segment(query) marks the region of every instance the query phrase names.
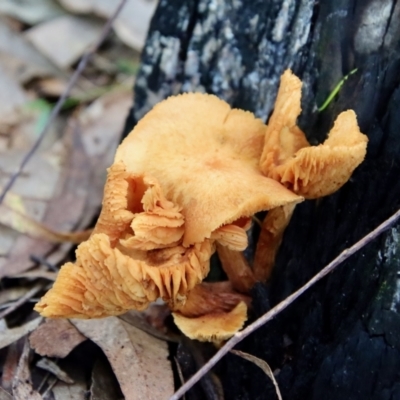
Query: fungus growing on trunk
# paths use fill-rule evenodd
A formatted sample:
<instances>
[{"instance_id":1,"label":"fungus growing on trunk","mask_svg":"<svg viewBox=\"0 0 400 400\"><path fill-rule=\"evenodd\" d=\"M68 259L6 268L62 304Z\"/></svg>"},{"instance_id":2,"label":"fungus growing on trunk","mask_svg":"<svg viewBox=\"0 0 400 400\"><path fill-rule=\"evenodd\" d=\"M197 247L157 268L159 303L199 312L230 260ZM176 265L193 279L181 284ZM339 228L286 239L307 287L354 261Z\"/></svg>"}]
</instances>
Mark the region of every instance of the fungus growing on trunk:
<instances>
[{"instance_id":1,"label":"fungus growing on trunk","mask_svg":"<svg viewBox=\"0 0 400 400\"><path fill-rule=\"evenodd\" d=\"M269 271L294 206L306 197L311 198L329 194L347 181L353 171L365 156L366 138L359 132L354 113L349 111L340 115L326 142L322 146L311 147L296 123L300 108L301 83L289 70L283 75L274 113L268 126L248 112L230 108L228 104L212 95L192 93L171 97L155 106L137 125L118 148L113 165L109 168L101 214L90 238L77 248L75 263L65 263L53 287L34 308L44 316L93 318L120 314L130 309L143 309L161 296L174 312L175 321L189 337L205 340L224 340L242 327L245 322L248 298L236 291L246 292L256 279L264 280L263 263L259 262L255 275L247 265L244 258L234 256L247 247L247 233L253 215L260 211L278 209L290 212L271 214L265 230L269 236L263 243L273 248L267 251L262 249L269 259ZM231 283L219 287L201 283L209 271L209 260L217 246ZM223 288L220 294L215 291L216 287Z\"/></svg>"}]
</instances>

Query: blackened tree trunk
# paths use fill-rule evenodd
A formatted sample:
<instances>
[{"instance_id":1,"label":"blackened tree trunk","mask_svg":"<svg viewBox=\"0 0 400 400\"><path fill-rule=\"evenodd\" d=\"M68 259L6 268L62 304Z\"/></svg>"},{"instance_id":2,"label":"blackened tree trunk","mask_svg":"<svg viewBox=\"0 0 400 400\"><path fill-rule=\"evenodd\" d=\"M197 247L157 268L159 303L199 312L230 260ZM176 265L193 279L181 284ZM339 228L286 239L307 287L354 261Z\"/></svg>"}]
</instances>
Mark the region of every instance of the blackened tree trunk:
<instances>
[{"instance_id":1,"label":"blackened tree trunk","mask_svg":"<svg viewBox=\"0 0 400 400\"><path fill-rule=\"evenodd\" d=\"M356 171L350 181L336 194L317 201L308 201L298 206L284 237L272 278L267 287L260 285L254 289L254 319L302 285L340 252L361 238L400 207L400 2L395 0L161 0L151 25L135 87L135 103L127 125L127 131L155 104L170 95L188 91L201 91L215 94L235 107L251 111L266 121L273 106L280 75L288 67L303 80L302 114L299 123L313 145L322 142L338 113L350 108L356 111L361 129L369 138L367 159ZM275 320L249 337L239 348L268 361L273 369L280 369L277 377L284 399L299 400L375 399L388 400L400 399L400 223L387 232L350 259L286 310ZM263 373L244 360L230 354L220 363L217 371L223 383L226 399L275 399L274 390ZM326 110L318 113L318 108L340 80L356 67L358 71L350 76L333 102Z\"/></svg>"}]
</instances>

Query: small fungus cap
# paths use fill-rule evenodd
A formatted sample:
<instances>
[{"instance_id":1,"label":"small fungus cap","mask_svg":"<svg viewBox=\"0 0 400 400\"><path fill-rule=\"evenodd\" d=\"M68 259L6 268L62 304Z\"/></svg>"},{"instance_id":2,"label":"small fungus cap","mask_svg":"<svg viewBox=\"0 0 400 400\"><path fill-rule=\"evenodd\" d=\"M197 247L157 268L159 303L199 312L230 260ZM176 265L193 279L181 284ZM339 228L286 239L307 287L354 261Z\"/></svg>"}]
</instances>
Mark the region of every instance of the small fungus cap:
<instances>
[{"instance_id":1,"label":"small fungus cap","mask_svg":"<svg viewBox=\"0 0 400 400\"><path fill-rule=\"evenodd\" d=\"M282 76L274 110L267 125L265 141L260 163L260 169L267 176L281 183L292 191L308 199L319 198L333 193L346 183L355 169L365 158L368 139L359 129L354 111L350 110L341 113L337 118L325 142L318 146L310 146L304 134L295 123L301 111L300 101L302 82L288 69Z\"/></svg>"},{"instance_id":2,"label":"small fungus cap","mask_svg":"<svg viewBox=\"0 0 400 400\"><path fill-rule=\"evenodd\" d=\"M220 342L228 339L241 329L247 319L247 306L250 302L249 298L234 291L230 282L204 283L198 285L191 291L185 304L176 307L173 313L174 322L183 333L190 338L202 341L207 341Z\"/></svg>"}]
</instances>

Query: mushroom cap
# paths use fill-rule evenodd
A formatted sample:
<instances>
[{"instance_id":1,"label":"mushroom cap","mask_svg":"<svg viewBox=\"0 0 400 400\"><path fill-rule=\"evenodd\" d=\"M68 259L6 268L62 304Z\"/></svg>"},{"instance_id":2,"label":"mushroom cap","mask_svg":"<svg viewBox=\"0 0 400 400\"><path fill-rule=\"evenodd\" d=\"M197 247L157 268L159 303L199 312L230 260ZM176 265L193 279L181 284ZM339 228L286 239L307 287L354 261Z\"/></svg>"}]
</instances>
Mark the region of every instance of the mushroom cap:
<instances>
[{"instance_id":1,"label":"mushroom cap","mask_svg":"<svg viewBox=\"0 0 400 400\"><path fill-rule=\"evenodd\" d=\"M173 312L174 322L183 333L191 339L195 339L201 341L213 341L220 342L228 339L241 329L247 319L247 305L241 300L231 311L227 312L212 313L193 318L186 317L178 312Z\"/></svg>"},{"instance_id":2,"label":"mushroom cap","mask_svg":"<svg viewBox=\"0 0 400 400\"><path fill-rule=\"evenodd\" d=\"M78 246L75 263L66 263L61 269L53 287L34 308L44 316L53 317L73 317L90 318L121 314L130 309L144 309L151 302L161 297L172 306L185 301L187 293L205 278L209 270L209 260L214 250L213 241L207 240L188 247L183 247L180 243L183 233L184 220L179 208L165 198L158 183L155 178L129 175L122 163L116 163L109 169L108 178L105 186L102 211L91 237L85 242Z\"/></svg>"},{"instance_id":3,"label":"mushroom cap","mask_svg":"<svg viewBox=\"0 0 400 400\"><path fill-rule=\"evenodd\" d=\"M175 306L173 314L175 323L182 332L190 338L202 341L210 341L219 342L227 339L242 328L247 318L247 304L250 304L250 298L234 291L231 282L226 281L224 282L202 283L196 286L189 294L185 303Z\"/></svg>"},{"instance_id":4,"label":"mushroom cap","mask_svg":"<svg viewBox=\"0 0 400 400\"><path fill-rule=\"evenodd\" d=\"M114 162L123 162L128 173L135 175L150 175L158 180L166 198L181 208L185 221L185 230L182 245L187 246L211 237L213 231L242 217L249 217L259 211L294 202L299 202L304 199L288 190L279 183L263 175L259 168L259 161L262 151L265 133L265 125L251 113L236 109L231 109L227 103L212 95L196 93L189 93L169 98L155 106L138 124L118 148Z\"/></svg>"},{"instance_id":5,"label":"mushroom cap","mask_svg":"<svg viewBox=\"0 0 400 400\"><path fill-rule=\"evenodd\" d=\"M340 114L337 118L332 129L324 143L318 146L312 146L303 148L296 152L294 156L282 164L270 170L268 176L279 181L288 188L308 199L312 199L322 197L333 193L346 183L355 169L365 158L368 138L360 132L356 119L356 115L353 110L348 110Z\"/></svg>"},{"instance_id":6,"label":"mushroom cap","mask_svg":"<svg viewBox=\"0 0 400 400\"><path fill-rule=\"evenodd\" d=\"M79 245L76 253L77 261L73 263L67 263L63 265L52 289L36 304L35 310L47 317L82 318L95 318L121 314L131 309L145 310L149 303L160 297L164 299L173 306L186 300L187 293L200 282L207 274L209 270L209 259L213 251L212 243L207 240L188 249L180 246L135 254L136 257L126 254L118 248L111 246L109 237L103 233L98 233L91 236L89 240Z\"/></svg>"},{"instance_id":7,"label":"mushroom cap","mask_svg":"<svg viewBox=\"0 0 400 400\"><path fill-rule=\"evenodd\" d=\"M347 182L355 169L365 158L368 139L359 129L354 111L350 110L341 113L337 118L325 142L318 146L310 146L304 134L296 124L297 118L301 111L300 101L302 82L288 69L282 76L274 110L268 123L263 151L260 161L260 169L267 176L281 183L294 192L308 199L312 199L325 196L334 192Z\"/></svg>"}]
</instances>

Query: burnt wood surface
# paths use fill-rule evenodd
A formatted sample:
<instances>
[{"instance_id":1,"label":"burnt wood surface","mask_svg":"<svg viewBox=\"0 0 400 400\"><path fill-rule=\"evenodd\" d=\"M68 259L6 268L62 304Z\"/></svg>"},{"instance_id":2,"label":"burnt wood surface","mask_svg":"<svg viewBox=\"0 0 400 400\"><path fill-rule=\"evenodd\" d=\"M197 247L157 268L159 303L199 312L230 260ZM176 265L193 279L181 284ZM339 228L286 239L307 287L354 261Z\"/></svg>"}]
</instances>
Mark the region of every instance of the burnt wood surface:
<instances>
[{"instance_id":1,"label":"burnt wood surface","mask_svg":"<svg viewBox=\"0 0 400 400\"><path fill-rule=\"evenodd\" d=\"M127 122L126 133L155 104L170 95L188 91L212 92L233 106L252 111L266 122L273 106L280 75L289 66L303 81L302 113L299 123L312 145L322 142L340 111L351 108L356 111L361 129L369 138L367 158L344 187L332 196L316 201L307 201L298 206L284 237L272 278L267 286L259 285L253 289L254 308L250 319L256 318L297 289L344 249L354 243L398 209L400 205L400 2L395 0L321 0L226 0L161 0L150 27L134 92L134 106ZM400 400L400 223L363 249L304 295L273 321L246 339L238 348L266 360L274 370L279 369L277 377L284 400L322 399L326 400L349 399ZM275 399L274 389L261 370L234 355L228 355L215 369L221 379L226 399ZM359 68L344 84L339 94L326 110L318 113L318 108L339 81L354 68Z\"/></svg>"}]
</instances>

